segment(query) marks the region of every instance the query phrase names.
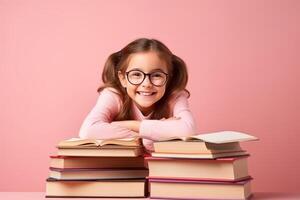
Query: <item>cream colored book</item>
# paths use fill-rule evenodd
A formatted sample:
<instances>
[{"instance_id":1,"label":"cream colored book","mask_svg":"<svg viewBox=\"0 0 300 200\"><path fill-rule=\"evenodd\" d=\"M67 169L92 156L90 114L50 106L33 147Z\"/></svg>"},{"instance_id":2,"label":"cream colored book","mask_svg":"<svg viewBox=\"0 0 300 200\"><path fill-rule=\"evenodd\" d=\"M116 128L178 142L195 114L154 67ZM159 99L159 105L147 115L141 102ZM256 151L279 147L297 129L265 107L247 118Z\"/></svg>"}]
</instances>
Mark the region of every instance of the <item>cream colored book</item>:
<instances>
[{"instance_id":1,"label":"cream colored book","mask_svg":"<svg viewBox=\"0 0 300 200\"><path fill-rule=\"evenodd\" d=\"M239 152L243 151L241 147L239 142L257 140L257 138L253 136L241 132L231 131L222 131L218 132L196 135L188 137L174 138L164 141L154 142L154 151L160 153L176 153L191 154L189 153L196 154L194 153L203 154L215 154L235 152Z\"/></svg>"},{"instance_id":2,"label":"cream colored book","mask_svg":"<svg viewBox=\"0 0 300 200\"><path fill-rule=\"evenodd\" d=\"M57 155L61 156L88 157L135 157L143 155L143 148L141 147L121 147L123 148L117 147L118 148L112 147L108 147L108 145L107 145L102 148L93 147L87 148L88 147L82 148L59 148L57 152Z\"/></svg>"},{"instance_id":3,"label":"cream colored book","mask_svg":"<svg viewBox=\"0 0 300 200\"><path fill-rule=\"evenodd\" d=\"M52 178L48 178L46 185L46 197L53 197L57 198L64 197L74 198L74 197L78 198L91 197L126 197L130 198L133 197L145 197L145 179L111 180L65 180L67 181L57 180Z\"/></svg>"},{"instance_id":4,"label":"cream colored book","mask_svg":"<svg viewBox=\"0 0 300 200\"><path fill-rule=\"evenodd\" d=\"M136 137L136 138L111 139L108 140L90 139L73 138L66 140L61 141L57 146L58 150L57 155L62 156L69 156L100 157L135 157L143 154L143 150L140 139Z\"/></svg>"},{"instance_id":5,"label":"cream colored book","mask_svg":"<svg viewBox=\"0 0 300 200\"><path fill-rule=\"evenodd\" d=\"M148 174L148 169L143 168L139 169L68 169L50 168L49 178L54 178L60 180L85 180L106 179L129 179L140 178L144 178L149 175Z\"/></svg>"},{"instance_id":6,"label":"cream colored book","mask_svg":"<svg viewBox=\"0 0 300 200\"><path fill-rule=\"evenodd\" d=\"M192 141L199 141L212 143L217 144L222 144L227 143L238 142L249 141L258 140L258 138L254 136L242 132L234 131L221 131L217 132L214 132L202 134L195 135L187 137L176 137L165 140L168 141L173 140Z\"/></svg>"},{"instance_id":7,"label":"cream colored book","mask_svg":"<svg viewBox=\"0 0 300 200\"><path fill-rule=\"evenodd\" d=\"M243 156L250 155L245 151L238 151L236 152L217 153L210 154L212 153L209 153L189 153L190 154L186 153L163 153L153 152L150 154L154 157L169 158L182 158L201 159L209 159L222 158L239 156Z\"/></svg>"},{"instance_id":8,"label":"cream colored book","mask_svg":"<svg viewBox=\"0 0 300 200\"><path fill-rule=\"evenodd\" d=\"M170 140L172 141L155 142L154 144L154 148L155 152L162 153L183 153L187 154L191 153L193 154L197 153L204 154L224 153L231 152L242 151L242 149L239 143L238 142L234 142L221 144L217 144L205 142L198 140L187 141L175 140Z\"/></svg>"},{"instance_id":9,"label":"cream colored book","mask_svg":"<svg viewBox=\"0 0 300 200\"><path fill-rule=\"evenodd\" d=\"M98 148L102 147L106 145L115 145L129 147L134 147L141 146L141 142L140 139L136 137L137 138L132 138L112 139L105 140L95 139L87 139L77 138L73 138L66 140L61 141L57 146L59 148L83 148L98 147Z\"/></svg>"},{"instance_id":10,"label":"cream colored book","mask_svg":"<svg viewBox=\"0 0 300 200\"><path fill-rule=\"evenodd\" d=\"M223 182L196 181L173 180L157 179L149 179L150 187L150 192L151 190L150 197L152 199L186 199L190 200L195 199L193 200L200 199L212 199L216 200L217 199L224 200L228 199L233 200L245 200L250 198L251 194L251 188L250 181L252 180L247 180L233 183Z\"/></svg>"},{"instance_id":11,"label":"cream colored book","mask_svg":"<svg viewBox=\"0 0 300 200\"><path fill-rule=\"evenodd\" d=\"M148 162L149 170L149 178L177 179L203 180L216 181L233 181L244 180L250 177L248 171L248 166L247 162L248 156L242 156L238 157L224 158L214 159L216 160L208 159L185 159L175 158L177 159L169 158L145 157Z\"/></svg>"}]
</instances>

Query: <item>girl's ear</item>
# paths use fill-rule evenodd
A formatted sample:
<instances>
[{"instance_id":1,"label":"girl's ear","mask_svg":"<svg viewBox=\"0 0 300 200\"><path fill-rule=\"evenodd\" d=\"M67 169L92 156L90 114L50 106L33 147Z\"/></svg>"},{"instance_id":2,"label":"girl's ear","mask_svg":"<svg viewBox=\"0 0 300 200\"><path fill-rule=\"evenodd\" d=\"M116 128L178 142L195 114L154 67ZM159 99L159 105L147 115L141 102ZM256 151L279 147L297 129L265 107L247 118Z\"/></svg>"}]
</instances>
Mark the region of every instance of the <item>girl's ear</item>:
<instances>
[{"instance_id":1,"label":"girl's ear","mask_svg":"<svg viewBox=\"0 0 300 200\"><path fill-rule=\"evenodd\" d=\"M118 77L121 84L125 89L127 87L127 83L125 75L120 71L118 71Z\"/></svg>"}]
</instances>

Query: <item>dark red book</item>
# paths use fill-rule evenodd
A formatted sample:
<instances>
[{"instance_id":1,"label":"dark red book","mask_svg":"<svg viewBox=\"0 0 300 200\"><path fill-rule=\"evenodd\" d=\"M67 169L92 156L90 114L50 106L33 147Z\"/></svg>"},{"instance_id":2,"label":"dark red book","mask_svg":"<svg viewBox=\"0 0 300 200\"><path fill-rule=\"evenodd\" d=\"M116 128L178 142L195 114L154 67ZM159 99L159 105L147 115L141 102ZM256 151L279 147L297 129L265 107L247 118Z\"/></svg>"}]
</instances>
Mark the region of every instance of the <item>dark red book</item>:
<instances>
[{"instance_id":1,"label":"dark red book","mask_svg":"<svg viewBox=\"0 0 300 200\"><path fill-rule=\"evenodd\" d=\"M66 169L69 168L94 168L98 169L99 168L141 168L145 167L144 158L142 157L84 157L62 156L56 156L52 155L54 156L50 156L50 167Z\"/></svg>"}]
</instances>

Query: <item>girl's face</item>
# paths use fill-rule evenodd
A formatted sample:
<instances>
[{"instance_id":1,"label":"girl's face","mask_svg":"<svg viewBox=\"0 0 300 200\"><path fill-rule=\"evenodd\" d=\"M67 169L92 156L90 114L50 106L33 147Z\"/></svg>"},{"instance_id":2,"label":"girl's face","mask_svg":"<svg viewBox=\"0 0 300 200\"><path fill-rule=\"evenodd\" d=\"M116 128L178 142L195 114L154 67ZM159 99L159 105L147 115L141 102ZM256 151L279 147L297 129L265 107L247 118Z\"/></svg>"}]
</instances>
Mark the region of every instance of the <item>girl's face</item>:
<instances>
[{"instance_id":1,"label":"girl's face","mask_svg":"<svg viewBox=\"0 0 300 200\"><path fill-rule=\"evenodd\" d=\"M166 63L160 59L156 52L151 51L147 52L144 52L132 54L129 58L130 59L125 74L118 72L119 79L123 87L126 87L127 93L144 115L148 115L152 111L154 104L162 98L165 92L166 86L167 76L168 72Z\"/></svg>"}]
</instances>

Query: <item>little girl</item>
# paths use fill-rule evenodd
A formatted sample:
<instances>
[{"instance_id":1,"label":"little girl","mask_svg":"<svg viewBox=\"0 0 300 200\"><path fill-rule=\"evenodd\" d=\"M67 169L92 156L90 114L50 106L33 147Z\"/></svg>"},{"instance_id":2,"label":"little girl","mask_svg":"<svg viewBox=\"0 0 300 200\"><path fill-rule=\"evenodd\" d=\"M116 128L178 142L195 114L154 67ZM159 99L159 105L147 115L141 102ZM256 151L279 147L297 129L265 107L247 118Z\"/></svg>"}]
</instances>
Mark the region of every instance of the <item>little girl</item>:
<instances>
[{"instance_id":1,"label":"little girl","mask_svg":"<svg viewBox=\"0 0 300 200\"><path fill-rule=\"evenodd\" d=\"M191 111L189 110L188 103L189 92L185 89L188 79L187 69L183 60L175 55L160 41L153 39L140 38L130 43L121 50L110 55L105 64L102 75L103 85L97 90L100 94L96 104L84 121L81 127L79 135L82 138L105 139L123 138L137 136L143 138L143 143L147 150L153 151L153 141L165 140L169 138L193 135L195 132L195 123Z\"/></svg>"}]
</instances>

